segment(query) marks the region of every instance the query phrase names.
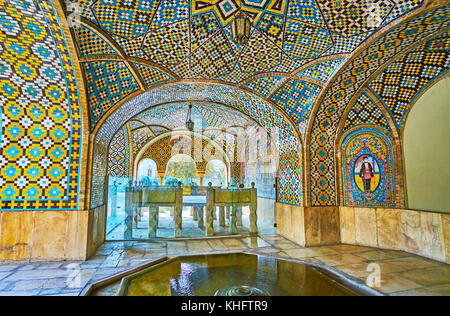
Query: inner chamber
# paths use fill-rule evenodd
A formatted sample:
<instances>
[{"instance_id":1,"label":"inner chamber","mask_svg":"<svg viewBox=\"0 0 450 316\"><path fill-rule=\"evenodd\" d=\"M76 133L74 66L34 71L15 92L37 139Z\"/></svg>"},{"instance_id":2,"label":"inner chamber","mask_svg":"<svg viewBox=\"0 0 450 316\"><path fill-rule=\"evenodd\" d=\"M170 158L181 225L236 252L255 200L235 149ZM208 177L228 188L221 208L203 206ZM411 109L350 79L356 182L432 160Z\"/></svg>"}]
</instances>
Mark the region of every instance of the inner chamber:
<instances>
[{"instance_id":1,"label":"inner chamber","mask_svg":"<svg viewBox=\"0 0 450 316\"><path fill-rule=\"evenodd\" d=\"M128 121L119 129L111 141L108 152L106 240L142 240L179 237L190 238L243 234L252 233L252 204L255 208L257 232L271 234L275 233L275 210L278 152L271 135L248 116L236 110L223 105L200 102L183 102L164 105L145 110ZM181 192L182 207L177 210L177 192ZM208 220L209 214L212 218L212 225ZM218 196L208 200L209 195ZM189 130L189 121L194 123ZM256 194L251 199L252 189Z\"/></svg>"}]
</instances>

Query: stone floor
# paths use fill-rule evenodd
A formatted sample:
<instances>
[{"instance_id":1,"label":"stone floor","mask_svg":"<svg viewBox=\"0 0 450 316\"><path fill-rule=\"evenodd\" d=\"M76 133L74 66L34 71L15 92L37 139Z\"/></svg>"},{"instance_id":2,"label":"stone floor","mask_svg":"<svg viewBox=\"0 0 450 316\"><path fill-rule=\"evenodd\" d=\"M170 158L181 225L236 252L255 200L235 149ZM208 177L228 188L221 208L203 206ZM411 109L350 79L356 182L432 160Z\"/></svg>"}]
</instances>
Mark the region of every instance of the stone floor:
<instances>
[{"instance_id":1,"label":"stone floor","mask_svg":"<svg viewBox=\"0 0 450 316\"><path fill-rule=\"evenodd\" d=\"M324 264L343 273L359 279L363 284L370 273L366 270L371 263L377 263L381 269L381 285L378 290L389 295L441 295L450 296L450 265L438 262L403 252L382 250L357 246L343 245L303 248L279 236L262 236L258 237L238 237L218 238L206 240L138 242L106 242L89 261L82 262L36 263L32 264L0 265L0 296L17 295L78 295L86 284L130 269L157 258L168 255L206 253L212 253L241 250L249 250L262 254L286 257Z\"/></svg>"}]
</instances>

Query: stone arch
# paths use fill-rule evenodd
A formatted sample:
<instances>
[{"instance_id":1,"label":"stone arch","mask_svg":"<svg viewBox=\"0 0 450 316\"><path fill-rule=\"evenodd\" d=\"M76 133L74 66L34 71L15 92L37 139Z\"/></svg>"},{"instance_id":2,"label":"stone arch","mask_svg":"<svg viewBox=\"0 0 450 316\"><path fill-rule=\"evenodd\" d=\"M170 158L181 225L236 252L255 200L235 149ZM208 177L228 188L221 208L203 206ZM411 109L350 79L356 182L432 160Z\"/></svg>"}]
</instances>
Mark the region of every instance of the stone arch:
<instances>
[{"instance_id":1,"label":"stone arch","mask_svg":"<svg viewBox=\"0 0 450 316\"><path fill-rule=\"evenodd\" d=\"M149 158L154 159L157 166L157 170L160 177L164 177L168 163L172 155L172 147L169 142L169 138L173 135L183 135L186 133L182 131L174 131L172 132L164 133L152 139L139 150L134 161L134 168L135 170L142 159ZM227 173L229 174L231 163L229 158L217 142L193 131L192 134L195 138L201 139L202 153L207 146L213 146L220 156L227 168ZM203 156L199 160L195 151L197 145L193 144L191 145L189 156L194 158L199 176L203 176L208 161L205 161Z\"/></svg>"},{"instance_id":2,"label":"stone arch","mask_svg":"<svg viewBox=\"0 0 450 316\"><path fill-rule=\"evenodd\" d=\"M278 111L265 100L230 86L219 84L182 82L156 87L140 95L127 102L120 104L100 125L96 131L92 145L94 148L101 140L108 142L120 126L139 113L147 109L155 108L159 105L171 102L181 102L186 101L216 103L234 109L251 118L259 125L263 127L274 141L280 154L284 152L291 156L295 156L301 167L289 172L280 171L279 181L285 184L285 190L279 192L279 197L295 191L297 196L303 197L303 171L302 141L298 135L296 128L284 114ZM302 204L302 199L290 199L295 204Z\"/></svg>"}]
</instances>

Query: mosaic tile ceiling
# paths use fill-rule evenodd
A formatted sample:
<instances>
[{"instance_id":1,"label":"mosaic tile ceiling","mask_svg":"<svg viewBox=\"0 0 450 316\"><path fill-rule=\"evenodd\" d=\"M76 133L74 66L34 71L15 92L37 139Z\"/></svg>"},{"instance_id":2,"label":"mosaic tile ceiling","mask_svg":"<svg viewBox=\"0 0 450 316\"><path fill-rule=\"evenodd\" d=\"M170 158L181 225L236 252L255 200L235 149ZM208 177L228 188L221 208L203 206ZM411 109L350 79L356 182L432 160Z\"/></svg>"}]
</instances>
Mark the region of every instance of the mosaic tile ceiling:
<instances>
[{"instance_id":1,"label":"mosaic tile ceiling","mask_svg":"<svg viewBox=\"0 0 450 316\"><path fill-rule=\"evenodd\" d=\"M195 130L200 131L212 128L225 129L235 126L248 126L252 121L241 113L235 110L218 104L193 102L192 114L192 119L195 124ZM184 128L188 112L189 103L185 102L169 103L145 111L132 118L135 122L139 122L148 126L156 125L163 129L170 130L177 128ZM157 127L153 127L152 131L158 133Z\"/></svg>"},{"instance_id":2,"label":"mosaic tile ceiling","mask_svg":"<svg viewBox=\"0 0 450 316\"><path fill-rule=\"evenodd\" d=\"M86 76L89 94L91 122L91 130L114 104L136 92L146 90L155 85L183 79L200 79L215 80L247 89L277 104L288 113L294 113L294 121L302 134L305 123L309 118L309 106L300 97L298 103L286 104L273 96L279 89L290 90L292 75L298 75L303 79L294 83L299 93L313 89L313 99L348 56L369 37L385 25L422 5L423 0L363 0L359 1L299 0L139 0L132 1L114 0L69 0L66 10L68 15L82 16L78 20L79 25L73 28L73 32ZM246 45L240 46L232 42L230 21L241 9L252 21L251 37ZM102 56L102 61L92 61L95 56ZM312 96L307 91L306 98Z\"/></svg>"}]
</instances>

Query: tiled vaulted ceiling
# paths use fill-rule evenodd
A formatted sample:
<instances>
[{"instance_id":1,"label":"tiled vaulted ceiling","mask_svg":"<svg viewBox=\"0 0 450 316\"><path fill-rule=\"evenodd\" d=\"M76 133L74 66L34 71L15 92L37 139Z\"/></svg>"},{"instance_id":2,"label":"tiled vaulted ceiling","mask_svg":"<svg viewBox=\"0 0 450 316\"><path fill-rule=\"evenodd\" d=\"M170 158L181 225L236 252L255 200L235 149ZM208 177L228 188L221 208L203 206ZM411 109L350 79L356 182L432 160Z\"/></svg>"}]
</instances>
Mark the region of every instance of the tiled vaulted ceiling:
<instances>
[{"instance_id":1,"label":"tiled vaulted ceiling","mask_svg":"<svg viewBox=\"0 0 450 316\"><path fill-rule=\"evenodd\" d=\"M378 30L392 21L422 5L423 0L345 0L341 1L323 0L116 0L72 0L67 7L68 16L82 16L73 30L86 79L90 109L91 129L95 127L101 119L114 105L135 92L148 89L158 84L186 79L214 80L249 90L270 101L289 115L303 135L312 107L319 94L335 72L356 48ZM252 20L251 36L247 45L239 46L232 42L230 22L240 9Z\"/></svg>"}]
</instances>

